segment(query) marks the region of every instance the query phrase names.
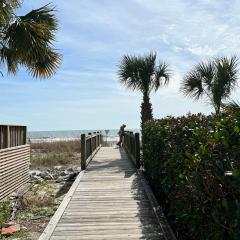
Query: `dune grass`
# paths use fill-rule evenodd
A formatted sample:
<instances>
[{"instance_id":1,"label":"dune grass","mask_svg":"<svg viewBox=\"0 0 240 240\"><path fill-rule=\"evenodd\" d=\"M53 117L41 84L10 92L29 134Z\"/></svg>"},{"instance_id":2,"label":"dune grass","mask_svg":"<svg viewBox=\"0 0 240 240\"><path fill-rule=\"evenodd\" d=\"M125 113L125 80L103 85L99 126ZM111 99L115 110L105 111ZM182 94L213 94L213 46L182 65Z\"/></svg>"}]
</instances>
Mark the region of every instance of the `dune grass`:
<instances>
[{"instance_id":1,"label":"dune grass","mask_svg":"<svg viewBox=\"0 0 240 240\"><path fill-rule=\"evenodd\" d=\"M31 166L32 168L43 167L51 167L59 165L70 165L76 163L80 164L80 159L79 155L81 150L80 140L73 140L71 141L67 141L49 142L35 143L31 143Z\"/></svg>"},{"instance_id":2,"label":"dune grass","mask_svg":"<svg viewBox=\"0 0 240 240\"><path fill-rule=\"evenodd\" d=\"M66 153L66 152L70 153L75 152L80 152L81 148L80 140L72 140L70 141L65 141L47 142L35 143L31 143L31 149L34 150L41 150L44 152L62 152Z\"/></svg>"}]
</instances>

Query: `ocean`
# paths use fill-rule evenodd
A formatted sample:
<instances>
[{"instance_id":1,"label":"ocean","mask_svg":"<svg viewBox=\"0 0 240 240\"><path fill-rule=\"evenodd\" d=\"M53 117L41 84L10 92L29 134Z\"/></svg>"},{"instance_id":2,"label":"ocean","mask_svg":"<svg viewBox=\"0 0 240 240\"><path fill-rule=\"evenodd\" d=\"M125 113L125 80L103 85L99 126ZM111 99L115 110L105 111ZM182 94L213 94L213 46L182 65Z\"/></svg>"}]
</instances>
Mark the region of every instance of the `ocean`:
<instances>
[{"instance_id":1,"label":"ocean","mask_svg":"<svg viewBox=\"0 0 240 240\"><path fill-rule=\"evenodd\" d=\"M27 134L27 138L32 142L40 142L65 141L71 140L80 139L82 133L83 134L87 134L90 132L94 132L101 131L104 137L104 140L111 141L117 141L118 137L118 133L119 129L110 129L108 133L107 134L107 130L73 130L53 131L29 131ZM140 132L140 129L127 129L128 131L139 132Z\"/></svg>"}]
</instances>

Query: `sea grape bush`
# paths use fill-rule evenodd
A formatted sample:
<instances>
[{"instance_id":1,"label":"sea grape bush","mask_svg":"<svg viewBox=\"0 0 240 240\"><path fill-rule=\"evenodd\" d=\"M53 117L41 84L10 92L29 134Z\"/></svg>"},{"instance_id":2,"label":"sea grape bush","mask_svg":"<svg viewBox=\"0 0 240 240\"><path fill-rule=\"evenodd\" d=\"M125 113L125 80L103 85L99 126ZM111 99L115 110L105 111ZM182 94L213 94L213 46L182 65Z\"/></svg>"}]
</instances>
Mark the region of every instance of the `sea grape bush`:
<instances>
[{"instance_id":1,"label":"sea grape bush","mask_svg":"<svg viewBox=\"0 0 240 240\"><path fill-rule=\"evenodd\" d=\"M191 115L176 118L172 117L147 122L144 126L143 133L143 162L147 178L148 178L157 198L162 206L164 211L178 238L186 240L211 240L230 239L235 240L240 239L240 113L226 113L220 116Z\"/></svg>"}]
</instances>

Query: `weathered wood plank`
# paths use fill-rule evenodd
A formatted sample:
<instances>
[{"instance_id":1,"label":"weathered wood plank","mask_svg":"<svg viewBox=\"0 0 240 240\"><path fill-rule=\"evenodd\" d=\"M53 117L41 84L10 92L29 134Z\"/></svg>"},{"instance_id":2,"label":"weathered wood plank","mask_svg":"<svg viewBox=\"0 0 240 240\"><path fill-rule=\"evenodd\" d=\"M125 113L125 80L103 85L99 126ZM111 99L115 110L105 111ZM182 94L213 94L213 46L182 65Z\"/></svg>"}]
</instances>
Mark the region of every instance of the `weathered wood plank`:
<instances>
[{"instance_id":1,"label":"weathered wood plank","mask_svg":"<svg viewBox=\"0 0 240 240\"><path fill-rule=\"evenodd\" d=\"M13 147L5 149L1 149L0 152L0 201L2 200L10 194L15 191L20 187L29 182L29 177L30 154L30 146L28 145L23 145L21 146ZM17 145L17 142L13 143Z\"/></svg>"},{"instance_id":2,"label":"weathered wood plank","mask_svg":"<svg viewBox=\"0 0 240 240\"><path fill-rule=\"evenodd\" d=\"M61 211L61 214L57 213L58 220L55 215L55 227L51 226L51 234L46 234L46 232L41 236L40 240L59 240L63 239L65 240L72 239L91 240L138 239L147 239L151 240L160 239L166 239L161 229L147 195L138 175L132 163L128 158L124 150L111 148L101 148L89 165L81 179L78 183L75 182L74 191L71 187L71 197L68 198L68 202Z\"/></svg>"}]
</instances>

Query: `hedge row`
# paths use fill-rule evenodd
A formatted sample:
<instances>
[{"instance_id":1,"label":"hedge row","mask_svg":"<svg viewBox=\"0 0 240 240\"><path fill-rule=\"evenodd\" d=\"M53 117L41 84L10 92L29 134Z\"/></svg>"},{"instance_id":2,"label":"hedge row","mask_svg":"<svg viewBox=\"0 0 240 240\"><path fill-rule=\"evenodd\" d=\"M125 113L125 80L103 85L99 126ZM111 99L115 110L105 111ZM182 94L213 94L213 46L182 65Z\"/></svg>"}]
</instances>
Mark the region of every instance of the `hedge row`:
<instances>
[{"instance_id":1,"label":"hedge row","mask_svg":"<svg viewBox=\"0 0 240 240\"><path fill-rule=\"evenodd\" d=\"M177 118L169 117L164 119L151 121L145 124L143 131L143 163L146 171L146 175L166 215L176 234L178 239L205 240L240 239L240 113L235 113L219 117L198 115L192 115Z\"/></svg>"}]
</instances>

